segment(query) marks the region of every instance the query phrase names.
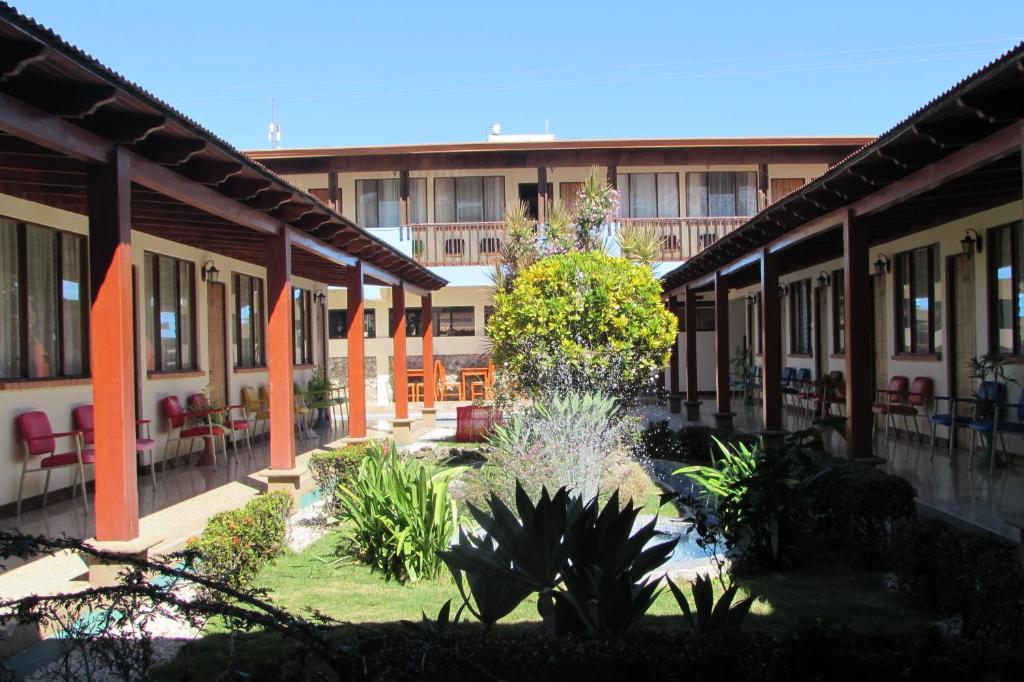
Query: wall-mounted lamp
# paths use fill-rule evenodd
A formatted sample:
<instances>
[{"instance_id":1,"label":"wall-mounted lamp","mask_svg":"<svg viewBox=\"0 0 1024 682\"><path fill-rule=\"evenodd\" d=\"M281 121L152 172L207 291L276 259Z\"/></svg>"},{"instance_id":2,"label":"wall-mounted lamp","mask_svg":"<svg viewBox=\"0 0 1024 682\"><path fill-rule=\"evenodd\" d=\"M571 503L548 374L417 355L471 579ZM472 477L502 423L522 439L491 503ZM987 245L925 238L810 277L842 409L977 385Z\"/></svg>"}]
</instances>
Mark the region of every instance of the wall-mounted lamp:
<instances>
[{"instance_id":1,"label":"wall-mounted lamp","mask_svg":"<svg viewBox=\"0 0 1024 682\"><path fill-rule=\"evenodd\" d=\"M788 294L788 288L787 284L783 283L778 286L778 297L786 297Z\"/></svg>"},{"instance_id":2,"label":"wall-mounted lamp","mask_svg":"<svg viewBox=\"0 0 1024 682\"><path fill-rule=\"evenodd\" d=\"M758 299L758 295L755 293L749 293L746 297L747 303L752 305L757 303Z\"/></svg>"},{"instance_id":3,"label":"wall-mounted lamp","mask_svg":"<svg viewBox=\"0 0 1024 682\"><path fill-rule=\"evenodd\" d=\"M874 263L874 267L875 275L880 277L891 271L891 263L889 257L881 253Z\"/></svg>"},{"instance_id":4,"label":"wall-mounted lamp","mask_svg":"<svg viewBox=\"0 0 1024 682\"><path fill-rule=\"evenodd\" d=\"M817 283L820 288L827 288L830 284L830 277L828 273L824 270L819 273L817 279Z\"/></svg>"},{"instance_id":5,"label":"wall-mounted lamp","mask_svg":"<svg viewBox=\"0 0 1024 682\"><path fill-rule=\"evenodd\" d=\"M327 299L327 294L322 290L318 290L314 295L314 299L317 304L323 304Z\"/></svg>"},{"instance_id":6,"label":"wall-mounted lamp","mask_svg":"<svg viewBox=\"0 0 1024 682\"><path fill-rule=\"evenodd\" d=\"M983 249L983 239L977 231L971 228L967 228L965 236L960 242L962 247L963 253L969 257L976 253L982 253Z\"/></svg>"},{"instance_id":7,"label":"wall-mounted lamp","mask_svg":"<svg viewBox=\"0 0 1024 682\"><path fill-rule=\"evenodd\" d=\"M213 260L208 260L203 263L200 273L202 281L208 281L211 283L218 283L219 270L215 265Z\"/></svg>"}]
</instances>

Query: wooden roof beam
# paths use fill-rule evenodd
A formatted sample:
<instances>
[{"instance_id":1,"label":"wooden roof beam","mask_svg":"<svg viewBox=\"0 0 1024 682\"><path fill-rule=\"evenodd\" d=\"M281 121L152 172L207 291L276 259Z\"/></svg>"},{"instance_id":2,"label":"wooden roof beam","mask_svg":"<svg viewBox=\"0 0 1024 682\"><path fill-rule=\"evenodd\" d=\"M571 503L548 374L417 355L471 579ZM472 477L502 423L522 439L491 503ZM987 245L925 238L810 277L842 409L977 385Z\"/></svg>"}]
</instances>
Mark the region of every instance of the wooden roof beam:
<instances>
[{"instance_id":1,"label":"wooden roof beam","mask_svg":"<svg viewBox=\"0 0 1024 682\"><path fill-rule=\"evenodd\" d=\"M294 226L306 232L313 232L321 225L331 220L331 216L317 212L311 212L293 221Z\"/></svg>"},{"instance_id":2,"label":"wooden roof beam","mask_svg":"<svg viewBox=\"0 0 1024 682\"><path fill-rule=\"evenodd\" d=\"M282 221L290 223L305 215L316 211L315 206L311 203L298 198L294 195L290 195L289 200L276 207L273 211L273 214Z\"/></svg>"},{"instance_id":3,"label":"wooden roof beam","mask_svg":"<svg viewBox=\"0 0 1024 682\"><path fill-rule=\"evenodd\" d=\"M292 192L279 190L268 189L259 193L246 201L251 208L263 211L275 209L280 206L291 200L294 196Z\"/></svg>"},{"instance_id":4,"label":"wooden roof beam","mask_svg":"<svg viewBox=\"0 0 1024 682\"><path fill-rule=\"evenodd\" d=\"M137 153L157 163L174 166L181 165L206 148L207 144L204 140L193 138L183 138L160 135L151 135L135 146Z\"/></svg>"},{"instance_id":5,"label":"wooden roof beam","mask_svg":"<svg viewBox=\"0 0 1024 682\"><path fill-rule=\"evenodd\" d=\"M42 43L31 41L5 39L0 41L0 83L21 73L24 68L31 64L46 59L48 48Z\"/></svg>"},{"instance_id":6,"label":"wooden roof beam","mask_svg":"<svg viewBox=\"0 0 1024 682\"><path fill-rule=\"evenodd\" d=\"M88 129L116 142L123 145L139 143L151 134L165 126L167 121L165 117L153 114L133 113L108 109L101 109L83 120L82 125Z\"/></svg>"},{"instance_id":7,"label":"wooden roof beam","mask_svg":"<svg viewBox=\"0 0 1024 682\"><path fill-rule=\"evenodd\" d=\"M224 194L238 201L248 201L254 198L259 194L267 190L272 184L271 180L261 177L257 178L243 175L236 175L226 179L218 189Z\"/></svg>"},{"instance_id":8,"label":"wooden roof beam","mask_svg":"<svg viewBox=\"0 0 1024 682\"><path fill-rule=\"evenodd\" d=\"M57 116L67 118L81 118L93 113L101 107L114 101L118 92L114 86L62 81L47 81L29 80L19 76L5 82L2 86L3 91L17 99Z\"/></svg>"},{"instance_id":9,"label":"wooden roof beam","mask_svg":"<svg viewBox=\"0 0 1024 682\"><path fill-rule=\"evenodd\" d=\"M218 185L230 178L239 174L243 171L243 164L238 162L222 161L213 161L198 159L192 159L185 164L181 171L185 175L191 179L205 185Z\"/></svg>"}]
</instances>

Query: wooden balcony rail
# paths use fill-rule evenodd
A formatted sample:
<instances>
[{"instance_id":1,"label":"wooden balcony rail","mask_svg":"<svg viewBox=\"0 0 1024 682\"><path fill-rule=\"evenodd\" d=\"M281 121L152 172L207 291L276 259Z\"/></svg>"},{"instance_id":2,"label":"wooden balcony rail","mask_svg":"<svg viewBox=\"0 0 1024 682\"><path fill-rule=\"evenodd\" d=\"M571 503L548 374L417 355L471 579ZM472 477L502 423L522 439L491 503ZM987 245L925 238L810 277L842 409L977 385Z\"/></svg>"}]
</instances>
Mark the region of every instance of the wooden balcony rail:
<instances>
[{"instance_id":1,"label":"wooden balcony rail","mask_svg":"<svg viewBox=\"0 0 1024 682\"><path fill-rule=\"evenodd\" d=\"M502 221L488 222L412 224L408 227L412 242L412 255L421 264L429 267L448 266L488 265L497 261L505 239L505 227ZM661 241L661 261L680 261L688 259L744 223L749 217L733 217L624 218L620 218L620 224L642 225L656 231Z\"/></svg>"},{"instance_id":2,"label":"wooden balcony rail","mask_svg":"<svg viewBox=\"0 0 1024 682\"><path fill-rule=\"evenodd\" d=\"M659 235L661 243L660 261L683 261L695 255L712 243L728 234L747 221L750 217L736 216L729 217L689 217L667 218L619 218L620 225L632 224L641 225L653 230Z\"/></svg>"}]
</instances>

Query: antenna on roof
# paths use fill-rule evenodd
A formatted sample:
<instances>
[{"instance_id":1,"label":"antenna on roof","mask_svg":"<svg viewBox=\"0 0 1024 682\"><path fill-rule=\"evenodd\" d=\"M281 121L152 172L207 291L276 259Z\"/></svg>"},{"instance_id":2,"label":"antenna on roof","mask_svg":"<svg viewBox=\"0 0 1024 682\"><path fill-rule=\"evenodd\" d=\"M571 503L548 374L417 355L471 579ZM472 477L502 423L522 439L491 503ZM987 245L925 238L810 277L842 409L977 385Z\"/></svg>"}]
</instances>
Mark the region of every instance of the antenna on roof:
<instances>
[{"instance_id":1,"label":"antenna on roof","mask_svg":"<svg viewBox=\"0 0 1024 682\"><path fill-rule=\"evenodd\" d=\"M281 139L281 129L280 125L277 121L276 114L276 100L272 98L271 102L272 106L272 113L271 120L268 131L268 140L270 143L272 149L277 149L280 147Z\"/></svg>"}]
</instances>

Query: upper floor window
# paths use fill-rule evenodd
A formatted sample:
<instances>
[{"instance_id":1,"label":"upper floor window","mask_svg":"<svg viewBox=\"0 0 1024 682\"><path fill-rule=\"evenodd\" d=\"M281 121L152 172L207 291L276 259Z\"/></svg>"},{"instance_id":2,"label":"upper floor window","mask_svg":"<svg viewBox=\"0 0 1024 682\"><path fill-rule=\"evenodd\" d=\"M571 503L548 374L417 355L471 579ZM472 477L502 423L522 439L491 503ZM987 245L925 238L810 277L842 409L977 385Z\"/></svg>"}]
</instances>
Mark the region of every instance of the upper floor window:
<instances>
[{"instance_id":1,"label":"upper floor window","mask_svg":"<svg viewBox=\"0 0 1024 682\"><path fill-rule=\"evenodd\" d=\"M436 178L434 184L434 217L436 223L470 222L495 222L503 220L505 205L504 176L476 177Z\"/></svg>"},{"instance_id":2,"label":"upper floor window","mask_svg":"<svg viewBox=\"0 0 1024 682\"><path fill-rule=\"evenodd\" d=\"M39 226L0 219L0 362L0 378L39 378L87 375L87 327L86 242L84 237Z\"/></svg>"},{"instance_id":3,"label":"upper floor window","mask_svg":"<svg viewBox=\"0 0 1024 682\"><path fill-rule=\"evenodd\" d=\"M154 253L145 252L145 280L147 344L147 366L150 371L169 371L192 370L196 368L194 263Z\"/></svg>"},{"instance_id":4,"label":"upper floor window","mask_svg":"<svg viewBox=\"0 0 1024 682\"><path fill-rule=\"evenodd\" d=\"M347 310L343 309L333 309L328 311L329 339L346 339L348 327ZM364 338L375 338L375 310L371 309L364 309L363 322Z\"/></svg>"},{"instance_id":5,"label":"upper floor window","mask_svg":"<svg viewBox=\"0 0 1024 682\"><path fill-rule=\"evenodd\" d=\"M686 172L686 215L690 217L721 217L754 215L757 211L757 174L752 171L735 172L731 171L716 171L712 172Z\"/></svg>"},{"instance_id":6,"label":"upper floor window","mask_svg":"<svg viewBox=\"0 0 1024 682\"><path fill-rule=\"evenodd\" d=\"M265 367L263 280L257 277L234 273L233 278L235 327L234 366L239 367Z\"/></svg>"},{"instance_id":7,"label":"upper floor window","mask_svg":"<svg viewBox=\"0 0 1024 682\"><path fill-rule=\"evenodd\" d=\"M432 307L434 337L455 336L472 336L476 334L475 325L475 312L473 306L458 306L454 307ZM406 308L406 333L408 337L421 337L423 333L422 308ZM393 335L394 323L393 308L391 312L391 327Z\"/></svg>"},{"instance_id":8,"label":"upper floor window","mask_svg":"<svg viewBox=\"0 0 1024 682\"><path fill-rule=\"evenodd\" d=\"M400 227L400 178L380 179L356 180L356 222L365 227ZM426 180L422 178L409 178L409 220L411 224L423 223L427 221L426 210Z\"/></svg>"},{"instance_id":9,"label":"upper floor window","mask_svg":"<svg viewBox=\"0 0 1024 682\"><path fill-rule=\"evenodd\" d=\"M313 363L312 323L312 294L310 290L297 287L293 287L292 291L293 303L293 357L295 365L305 365Z\"/></svg>"},{"instance_id":10,"label":"upper floor window","mask_svg":"<svg viewBox=\"0 0 1024 682\"><path fill-rule=\"evenodd\" d=\"M620 215L627 218L679 217L680 213L678 173L628 173L618 175L618 186L620 201Z\"/></svg>"},{"instance_id":11,"label":"upper floor window","mask_svg":"<svg viewBox=\"0 0 1024 682\"><path fill-rule=\"evenodd\" d=\"M1024 223L1018 222L989 230L989 290L991 334L991 349L1004 354L1024 355Z\"/></svg>"},{"instance_id":12,"label":"upper floor window","mask_svg":"<svg viewBox=\"0 0 1024 682\"><path fill-rule=\"evenodd\" d=\"M845 274L843 268L833 271L831 279L832 307L832 318L833 354L845 354Z\"/></svg>"},{"instance_id":13,"label":"upper floor window","mask_svg":"<svg viewBox=\"0 0 1024 682\"><path fill-rule=\"evenodd\" d=\"M897 254L894 259L896 292L896 352L902 354L933 354L942 350L937 330L941 328L940 317L940 274L938 264L938 246L928 246Z\"/></svg>"},{"instance_id":14,"label":"upper floor window","mask_svg":"<svg viewBox=\"0 0 1024 682\"><path fill-rule=\"evenodd\" d=\"M790 354L808 355L812 354L811 335L811 284L810 279L804 279L788 284L789 314Z\"/></svg>"}]
</instances>

